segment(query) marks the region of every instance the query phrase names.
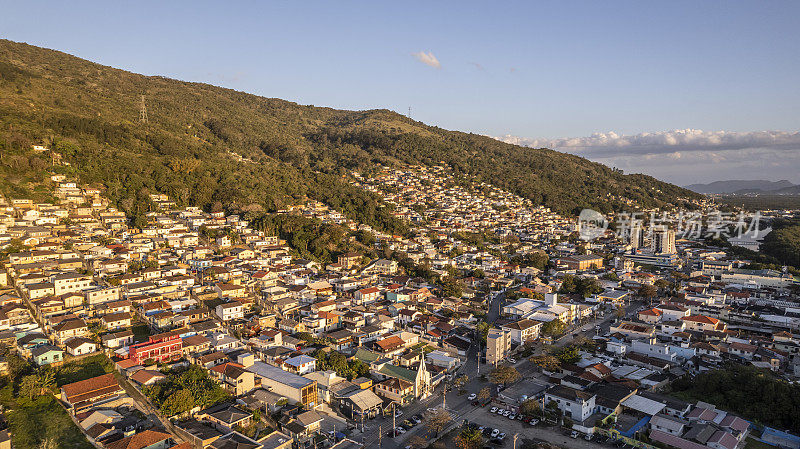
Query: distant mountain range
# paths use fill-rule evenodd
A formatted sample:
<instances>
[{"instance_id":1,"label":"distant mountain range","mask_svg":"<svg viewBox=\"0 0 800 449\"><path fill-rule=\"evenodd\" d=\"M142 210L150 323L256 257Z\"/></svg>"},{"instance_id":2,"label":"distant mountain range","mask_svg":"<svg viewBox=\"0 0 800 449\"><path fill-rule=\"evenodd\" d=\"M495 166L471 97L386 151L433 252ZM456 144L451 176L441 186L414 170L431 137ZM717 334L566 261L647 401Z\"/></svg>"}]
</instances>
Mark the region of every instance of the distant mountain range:
<instances>
[{"instance_id":1,"label":"distant mountain range","mask_svg":"<svg viewBox=\"0 0 800 449\"><path fill-rule=\"evenodd\" d=\"M685 186L685 188L699 193L708 194L738 194L759 193L782 194L796 194L800 193L800 185L796 185L787 180L774 181L764 180L729 180L725 181L718 181L706 184L694 184Z\"/></svg>"}]
</instances>

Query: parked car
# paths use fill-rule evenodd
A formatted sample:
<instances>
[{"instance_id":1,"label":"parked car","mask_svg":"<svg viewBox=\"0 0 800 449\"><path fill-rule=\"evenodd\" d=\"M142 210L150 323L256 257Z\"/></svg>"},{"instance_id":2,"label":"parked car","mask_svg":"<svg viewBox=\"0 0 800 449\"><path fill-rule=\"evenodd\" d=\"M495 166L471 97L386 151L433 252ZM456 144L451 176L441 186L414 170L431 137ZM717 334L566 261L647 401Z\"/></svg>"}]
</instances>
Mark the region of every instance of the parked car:
<instances>
[{"instance_id":1,"label":"parked car","mask_svg":"<svg viewBox=\"0 0 800 449\"><path fill-rule=\"evenodd\" d=\"M508 417L511 421L512 420L516 419L516 414L512 413L508 415Z\"/></svg>"},{"instance_id":2,"label":"parked car","mask_svg":"<svg viewBox=\"0 0 800 449\"><path fill-rule=\"evenodd\" d=\"M506 437L506 433L505 432L501 432L497 437L497 439L502 440Z\"/></svg>"},{"instance_id":3,"label":"parked car","mask_svg":"<svg viewBox=\"0 0 800 449\"><path fill-rule=\"evenodd\" d=\"M587 441L591 441L592 439L592 435L590 434L586 434L584 437L585 440Z\"/></svg>"},{"instance_id":4,"label":"parked car","mask_svg":"<svg viewBox=\"0 0 800 449\"><path fill-rule=\"evenodd\" d=\"M528 423L532 426L536 426L539 422L539 420L537 419L533 419Z\"/></svg>"},{"instance_id":5,"label":"parked car","mask_svg":"<svg viewBox=\"0 0 800 449\"><path fill-rule=\"evenodd\" d=\"M472 401L476 399L477 398L477 394L473 393L469 395L467 399L470 401Z\"/></svg>"},{"instance_id":6,"label":"parked car","mask_svg":"<svg viewBox=\"0 0 800 449\"><path fill-rule=\"evenodd\" d=\"M394 417L398 417L402 416L403 412L401 410L397 410L396 409Z\"/></svg>"},{"instance_id":7,"label":"parked car","mask_svg":"<svg viewBox=\"0 0 800 449\"><path fill-rule=\"evenodd\" d=\"M500 430L498 429L493 429L490 435L491 435L492 438L496 438L500 433Z\"/></svg>"},{"instance_id":8,"label":"parked car","mask_svg":"<svg viewBox=\"0 0 800 449\"><path fill-rule=\"evenodd\" d=\"M421 424L422 422L422 418L419 416L421 415L413 415L411 419L413 420L415 424Z\"/></svg>"},{"instance_id":9,"label":"parked car","mask_svg":"<svg viewBox=\"0 0 800 449\"><path fill-rule=\"evenodd\" d=\"M504 417L508 417L511 413L511 411L509 410L504 410L502 414Z\"/></svg>"},{"instance_id":10,"label":"parked car","mask_svg":"<svg viewBox=\"0 0 800 449\"><path fill-rule=\"evenodd\" d=\"M512 358L508 358L507 360L509 363L513 365L517 363L516 359Z\"/></svg>"},{"instance_id":11,"label":"parked car","mask_svg":"<svg viewBox=\"0 0 800 449\"><path fill-rule=\"evenodd\" d=\"M490 413L496 413L498 411L498 407L494 406L490 409Z\"/></svg>"},{"instance_id":12,"label":"parked car","mask_svg":"<svg viewBox=\"0 0 800 449\"><path fill-rule=\"evenodd\" d=\"M578 432L573 430L570 434L570 437L574 439L575 439L579 436Z\"/></svg>"}]
</instances>

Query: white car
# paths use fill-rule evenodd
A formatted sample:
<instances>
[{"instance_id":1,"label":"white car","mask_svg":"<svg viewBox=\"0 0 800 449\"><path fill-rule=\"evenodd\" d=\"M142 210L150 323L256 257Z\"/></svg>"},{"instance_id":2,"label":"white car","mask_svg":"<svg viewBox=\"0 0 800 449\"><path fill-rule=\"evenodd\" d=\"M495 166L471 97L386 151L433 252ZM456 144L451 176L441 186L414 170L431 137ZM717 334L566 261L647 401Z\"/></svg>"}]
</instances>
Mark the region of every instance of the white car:
<instances>
[{"instance_id":1,"label":"white car","mask_svg":"<svg viewBox=\"0 0 800 449\"><path fill-rule=\"evenodd\" d=\"M496 413L498 411L498 407L494 406L490 409L490 413Z\"/></svg>"},{"instance_id":2,"label":"white car","mask_svg":"<svg viewBox=\"0 0 800 449\"><path fill-rule=\"evenodd\" d=\"M533 419L528 423L532 426L536 426L539 422L539 420L537 419Z\"/></svg>"},{"instance_id":3,"label":"white car","mask_svg":"<svg viewBox=\"0 0 800 449\"><path fill-rule=\"evenodd\" d=\"M508 358L507 360L509 363L513 365L517 363L516 359L512 358Z\"/></svg>"},{"instance_id":4,"label":"white car","mask_svg":"<svg viewBox=\"0 0 800 449\"><path fill-rule=\"evenodd\" d=\"M499 429L493 429L491 433L491 437L494 438L498 436L500 432Z\"/></svg>"},{"instance_id":5,"label":"white car","mask_svg":"<svg viewBox=\"0 0 800 449\"><path fill-rule=\"evenodd\" d=\"M473 393L469 395L467 399L470 401L472 401L476 399L477 398L477 394Z\"/></svg>"},{"instance_id":6,"label":"white car","mask_svg":"<svg viewBox=\"0 0 800 449\"><path fill-rule=\"evenodd\" d=\"M406 430L401 427L397 427L396 429L395 427L395 432L401 434L407 433L406 432Z\"/></svg>"},{"instance_id":7,"label":"white car","mask_svg":"<svg viewBox=\"0 0 800 449\"><path fill-rule=\"evenodd\" d=\"M579 433L578 432L573 430L570 435L571 438L576 439L579 435Z\"/></svg>"},{"instance_id":8,"label":"white car","mask_svg":"<svg viewBox=\"0 0 800 449\"><path fill-rule=\"evenodd\" d=\"M512 413L507 417L511 420L514 420L516 418L516 414Z\"/></svg>"},{"instance_id":9,"label":"white car","mask_svg":"<svg viewBox=\"0 0 800 449\"><path fill-rule=\"evenodd\" d=\"M505 417L508 417L511 413L511 411L509 410L504 410L502 415Z\"/></svg>"}]
</instances>

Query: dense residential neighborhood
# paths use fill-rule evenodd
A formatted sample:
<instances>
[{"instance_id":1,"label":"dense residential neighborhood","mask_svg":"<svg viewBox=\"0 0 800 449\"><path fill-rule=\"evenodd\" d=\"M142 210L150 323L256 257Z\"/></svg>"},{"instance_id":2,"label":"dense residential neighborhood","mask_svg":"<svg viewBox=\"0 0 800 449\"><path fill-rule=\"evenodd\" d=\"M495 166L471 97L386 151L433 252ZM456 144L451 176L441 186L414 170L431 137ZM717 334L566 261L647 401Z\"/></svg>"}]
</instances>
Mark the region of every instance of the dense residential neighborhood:
<instances>
[{"instance_id":1,"label":"dense residential neighborhood","mask_svg":"<svg viewBox=\"0 0 800 449\"><path fill-rule=\"evenodd\" d=\"M578 240L579 223L491 186L456 183L444 168L383 169L376 177L355 176L354 184L383 195L415 231L407 236L388 235L354 222L317 201L280 211L370 234L373 254L343 251L330 261L302 260L289 242L255 229L241 216L179 206L165 195L151 194L146 226L137 229L94 188L53 173L53 203L35 203L24 198L4 198L0 218L0 243L5 247L0 298L0 328L6 373L15 359L30 364L32 383L51 373L93 364L106 367L100 372L29 390L32 397L50 390L92 446L109 449L196 448L418 447L419 437L434 437L463 425L483 433L491 444L502 446L516 434L559 444L615 444L642 447L737 449L755 441L796 448L798 429L753 418L680 393L681 382L734 365L767 371L777 379L800 379L800 320L797 278L788 272L754 267L750 262L698 240L678 239L665 227L624 238L609 231L592 241Z\"/></svg>"}]
</instances>

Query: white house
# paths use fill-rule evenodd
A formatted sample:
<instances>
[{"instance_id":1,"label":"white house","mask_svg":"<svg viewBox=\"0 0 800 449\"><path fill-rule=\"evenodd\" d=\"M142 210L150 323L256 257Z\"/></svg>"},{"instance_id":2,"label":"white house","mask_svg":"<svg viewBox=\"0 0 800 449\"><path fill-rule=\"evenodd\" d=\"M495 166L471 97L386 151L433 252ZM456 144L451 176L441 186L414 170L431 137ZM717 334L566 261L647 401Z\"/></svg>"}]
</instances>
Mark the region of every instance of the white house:
<instances>
[{"instance_id":1,"label":"white house","mask_svg":"<svg viewBox=\"0 0 800 449\"><path fill-rule=\"evenodd\" d=\"M231 302L220 304L216 306L215 311L216 315L223 321L228 321L236 319L242 319L244 316L244 305L237 301L231 301Z\"/></svg>"},{"instance_id":2,"label":"white house","mask_svg":"<svg viewBox=\"0 0 800 449\"><path fill-rule=\"evenodd\" d=\"M581 423L594 413L596 395L561 385L555 385L546 391L544 397L544 404L547 405L554 403L564 416Z\"/></svg>"}]
</instances>

